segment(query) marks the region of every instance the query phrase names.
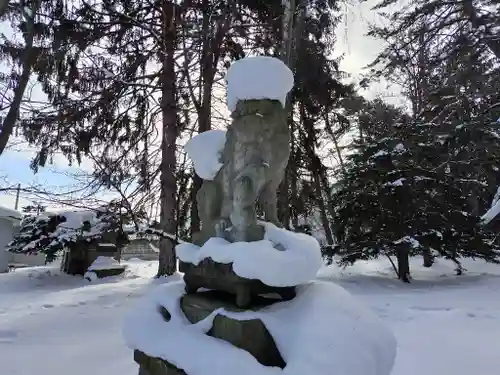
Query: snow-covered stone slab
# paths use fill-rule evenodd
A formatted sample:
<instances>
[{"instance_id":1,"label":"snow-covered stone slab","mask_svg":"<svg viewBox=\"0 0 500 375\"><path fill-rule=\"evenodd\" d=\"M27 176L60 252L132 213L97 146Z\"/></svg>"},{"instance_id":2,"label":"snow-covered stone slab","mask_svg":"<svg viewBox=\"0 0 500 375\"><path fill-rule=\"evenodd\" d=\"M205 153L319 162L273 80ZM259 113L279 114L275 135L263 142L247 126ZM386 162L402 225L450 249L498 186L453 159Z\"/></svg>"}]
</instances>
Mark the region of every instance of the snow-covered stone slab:
<instances>
[{"instance_id":1,"label":"snow-covered stone slab","mask_svg":"<svg viewBox=\"0 0 500 375\"><path fill-rule=\"evenodd\" d=\"M287 93L293 88L294 80L293 74L289 68L280 60L276 58L267 56L257 56L255 57L249 57L233 62L228 71L226 76L227 86L227 104L230 111L234 111L239 100L266 99L278 100L285 106Z\"/></svg>"},{"instance_id":2,"label":"snow-covered stone slab","mask_svg":"<svg viewBox=\"0 0 500 375\"><path fill-rule=\"evenodd\" d=\"M120 263L113 258L111 257L100 256L89 266L88 271L103 270L119 268L125 268L125 266L120 264Z\"/></svg>"},{"instance_id":3,"label":"snow-covered stone slab","mask_svg":"<svg viewBox=\"0 0 500 375\"><path fill-rule=\"evenodd\" d=\"M89 267L85 273L84 278L90 281L97 280L95 279L111 276L115 276L120 274L124 272L127 266L121 264L112 257L99 256Z\"/></svg>"},{"instance_id":4,"label":"snow-covered stone slab","mask_svg":"<svg viewBox=\"0 0 500 375\"><path fill-rule=\"evenodd\" d=\"M278 303L257 311L233 312L219 309L197 324L190 324L180 309L180 299L184 294L185 283L179 282L161 285L142 300L126 319L124 327L124 334L127 345L132 349L139 350L149 356L163 359L190 375L310 375L390 375L396 353L396 341L393 335L377 317L342 288L332 283L316 281L297 287L297 297L291 301ZM249 353L225 342L206 335L212 326L214 317L219 314L238 320L260 319L271 334L281 355L286 363L285 369L263 366ZM167 323L159 311L159 306L163 306L172 316Z\"/></svg>"},{"instance_id":5,"label":"snow-covered stone slab","mask_svg":"<svg viewBox=\"0 0 500 375\"><path fill-rule=\"evenodd\" d=\"M239 242L231 243L221 238L211 238L201 247L188 243L176 245L176 254L181 261L197 265L206 258L210 258L215 262L227 264L232 263L233 271L240 277L259 280L268 286L280 287L295 286L309 281L315 278L323 263L319 244L316 239L306 234L296 233L279 228L270 223L262 223L265 227L265 235L264 240L252 242ZM276 247L285 249L279 251Z\"/></svg>"},{"instance_id":6,"label":"snow-covered stone slab","mask_svg":"<svg viewBox=\"0 0 500 375\"><path fill-rule=\"evenodd\" d=\"M193 162L195 171L198 176L204 180L213 180L223 165L221 162L221 155L223 151L225 143L226 132L222 130L211 130L199 134L191 138L186 144L184 148L188 156Z\"/></svg>"}]
</instances>

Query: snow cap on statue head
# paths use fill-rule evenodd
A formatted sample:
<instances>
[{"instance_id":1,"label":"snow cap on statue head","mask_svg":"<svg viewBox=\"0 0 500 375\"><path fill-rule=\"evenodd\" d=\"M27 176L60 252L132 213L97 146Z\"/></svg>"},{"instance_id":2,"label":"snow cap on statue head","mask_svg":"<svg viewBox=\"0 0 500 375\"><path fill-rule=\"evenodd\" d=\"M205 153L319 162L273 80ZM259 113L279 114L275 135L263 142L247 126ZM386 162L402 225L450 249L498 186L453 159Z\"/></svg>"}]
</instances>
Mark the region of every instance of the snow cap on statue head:
<instances>
[{"instance_id":1,"label":"snow cap on statue head","mask_svg":"<svg viewBox=\"0 0 500 375\"><path fill-rule=\"evenodd\" d=\"M226 76L227 86L227 104L230 111L234 111L239 100L257 100L264 99L279 100L285 107L286 97L293 87L294 79L292 71L280 60L276 58L268 56L258 56L254 57L248 57L234 62L229 69Z\"/></svg>"}]
</instances>

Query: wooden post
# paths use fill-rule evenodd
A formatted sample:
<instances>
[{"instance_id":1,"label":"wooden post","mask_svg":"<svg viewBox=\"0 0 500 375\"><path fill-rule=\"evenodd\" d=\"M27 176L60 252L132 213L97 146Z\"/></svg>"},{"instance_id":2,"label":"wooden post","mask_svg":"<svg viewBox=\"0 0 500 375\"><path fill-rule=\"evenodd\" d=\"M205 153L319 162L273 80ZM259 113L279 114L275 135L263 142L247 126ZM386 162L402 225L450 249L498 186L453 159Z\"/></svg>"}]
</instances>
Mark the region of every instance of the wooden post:
<instances>
[{"instance_id":1,"label":"wooden post","mask_svg":"<svg viewBox=\"0 0 500 375\"><path fill-rule=\"evenodd\" d=\"M17 189L15 204L15 210L18 210L19 200L21 184L19 182Z\"/></svg>"}]
</instances>

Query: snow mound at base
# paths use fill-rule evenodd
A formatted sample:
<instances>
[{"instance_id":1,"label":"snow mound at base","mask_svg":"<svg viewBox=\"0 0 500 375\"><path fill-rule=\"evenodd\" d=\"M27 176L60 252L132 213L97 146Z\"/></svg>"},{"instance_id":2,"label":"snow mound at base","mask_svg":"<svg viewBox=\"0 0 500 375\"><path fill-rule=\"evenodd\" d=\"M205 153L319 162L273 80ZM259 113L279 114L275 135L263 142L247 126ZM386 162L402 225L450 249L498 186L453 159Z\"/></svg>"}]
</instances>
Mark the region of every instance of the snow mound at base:
<instances>
[{"instance_id":1,"label":"snow mound at base","mask_svg":"<svg viewBox=\"0 0 500 375\"><path fill-rule=\"evenodd\" d=\"M197 265L205 259L210 258L216 262L225 264L232 263L234 272L241 277L260 280L266 285L279 287L294 286L307 282L315 278L323 264L319 242L311 236L282 229L270 223L262 223L265 227L265 235L264 240L252 242L239 242L231 243L221 238L210 238L201 248L193 244L187 243L176 245L176 254L181 261ZM283 247L283 251L276 249L276 245Z\"/></svg>"},{"instance_id":2,"label":"snow mound at base","mask_svg":"<svg viewBox=\"0 0 500 375\"><path fill-rule=\"evenodd\" d=\"M213 180L223 164L221 162L221 154L224 148L226 136L226 132L222 130L209 130L192 137L186 144L184 148L189 157L193 162L195 171L198 176L204 180Z\"/></svg>"},{"instance_id":3,"label":"snow mound at base","mask_svg":"<svg viewBox=\"0 0 500 375\"><path fill-rule=\"evenodd\" d=\"M162 358L191 375L278 375L332 375L390 375L396 355L396 341L393 335L378 318L342 288L332 283L315 281L297 288L297 297L291 301L278 303L258 311L249 311L237 313L219 309L197 324L191 325L181 311L179 301L184 293L185 282L170 283L160 286L142 300L126 319L124 327L124 337L129 348L139 350L152 357ZM261 319L273 337L279 351L287 364L284 369L262 366L252 355L225 342L206 335L218 313L239 320ZM158 311L159 304L171 313L171 320L167 323Z\"/></svg>"},{"instance_id":4,"label":"snow mound at base","mask_svg":"<svg viewBox=\"0 0 500 375\"><path fill-rule=\"evenodd\" d=\"M233 62L226 75L227 87L227 104L230 111L234 111L239 100L266 99L278 100L285 106L286 97L289 91L293 88L294 80L292 71L280 60L276 58L268 56L258 56L254 57L249 57Z\"/></svg>"}]
</instances>

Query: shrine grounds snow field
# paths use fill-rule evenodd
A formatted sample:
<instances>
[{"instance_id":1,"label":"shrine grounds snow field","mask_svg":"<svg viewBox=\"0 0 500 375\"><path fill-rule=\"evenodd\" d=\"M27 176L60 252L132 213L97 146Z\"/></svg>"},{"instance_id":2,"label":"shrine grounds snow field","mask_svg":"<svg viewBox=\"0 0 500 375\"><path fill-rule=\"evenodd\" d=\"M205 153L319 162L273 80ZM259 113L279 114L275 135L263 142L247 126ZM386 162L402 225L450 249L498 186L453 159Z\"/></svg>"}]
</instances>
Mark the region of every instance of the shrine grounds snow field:
<instances>
[{"instance_id":1,"label":"shrine grounds snow field","mask_svg":"<svg viewBox=\"0 0 500 375\"><path fill-rule=\"evenodd\" d=\"M30 375L34 373L44 375L137 375L137 367L133 360L132 351L125 346L122 331L124 318L140 298L157 284L180 279L178 275L167 279L153 280L158 262L130 261L125 275L92 282L61 274L56 266L21 269L8 274L0 274L0 375ZM344 270L333 267L322 269L317 278L338 283L371 308L394 332L398 341L398 354L392 375L441 375L445 374L464 375L493 375L499 373L500 333L500 267L477 262L466 262L467 274L459 277L453 275L453 265L441 262L429 269L420 268L421 260L416 258L412 265L414 281L408 286L392 278L390 265L384 260L361 263ZM354 374L337 374L332 367L332 375L358 375ZM323 321L316 324L325 325L332 322Z\"/></svg>"}]
</instances>

